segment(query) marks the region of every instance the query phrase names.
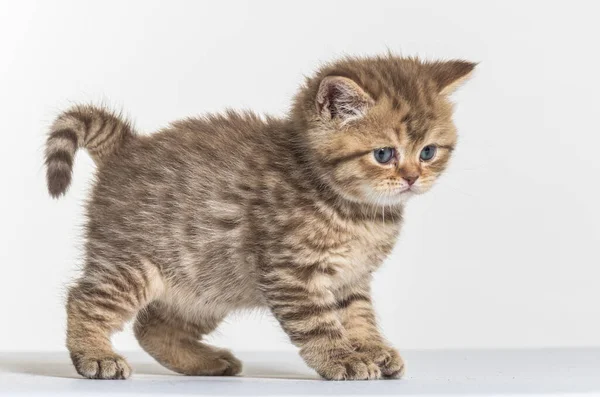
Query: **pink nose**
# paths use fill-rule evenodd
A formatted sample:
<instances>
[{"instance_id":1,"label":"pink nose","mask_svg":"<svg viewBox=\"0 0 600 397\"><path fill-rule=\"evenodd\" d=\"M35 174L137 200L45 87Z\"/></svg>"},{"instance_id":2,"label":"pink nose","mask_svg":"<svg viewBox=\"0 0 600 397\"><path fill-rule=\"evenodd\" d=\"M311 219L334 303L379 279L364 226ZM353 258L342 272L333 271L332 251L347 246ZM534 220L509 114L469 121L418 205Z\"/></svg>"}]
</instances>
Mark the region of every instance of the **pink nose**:
<instances>
[{"instance_id":1,"label":"pink nose","mask_svg":"<svg viewBox=\"0 0 600 397\"><path fill-rule=\"evenodd\" d=\"M409 175L403 176L403 179L407 182L409 186L412 186L418 178L420 176L415 174L416 175Z\"/></svg>"}]
</instances>

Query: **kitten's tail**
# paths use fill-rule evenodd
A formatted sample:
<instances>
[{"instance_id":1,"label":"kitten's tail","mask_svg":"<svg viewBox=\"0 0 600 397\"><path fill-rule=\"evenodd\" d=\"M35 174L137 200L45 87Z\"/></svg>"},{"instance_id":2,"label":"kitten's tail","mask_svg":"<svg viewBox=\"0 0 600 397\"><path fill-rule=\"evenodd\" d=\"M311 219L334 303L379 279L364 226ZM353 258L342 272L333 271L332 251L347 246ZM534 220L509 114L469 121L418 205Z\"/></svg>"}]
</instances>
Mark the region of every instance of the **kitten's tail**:
<instances>
[{"instance_id":1,"label":"kitten's tail","mask_svg":"<svg viewBox=\"0 0 600 397\"><path fill-rule=\"evenodd\" d=\"M62 113L53 124L46 142L45 155L45 162L47 170L47 186L50 194L53 198L57 198L66 192L71 182L73 163L75 153L78 148L86 148L93 159L97 164L101 163L105 158L115 152L128 140L134 137L135 133L129 121L125 120L119 115L106 109L89 105L78 105Z\"/></svg>"}]
</instances>

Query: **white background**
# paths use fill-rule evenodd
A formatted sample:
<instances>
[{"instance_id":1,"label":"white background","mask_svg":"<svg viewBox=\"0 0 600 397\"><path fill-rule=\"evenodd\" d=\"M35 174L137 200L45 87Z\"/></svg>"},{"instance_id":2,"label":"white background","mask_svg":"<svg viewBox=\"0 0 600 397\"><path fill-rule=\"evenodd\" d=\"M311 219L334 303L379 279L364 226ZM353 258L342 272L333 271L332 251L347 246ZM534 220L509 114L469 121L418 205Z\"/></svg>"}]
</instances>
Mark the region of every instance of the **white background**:
<instances>
[{"instance_id":1,"label":"white background","mask_svg":"<svg viewBox=\"0 0 600 397\"><path fill-rule=\"evenodd\" d=\"M0 350L62 350L65 324L63 303L66 285L76 274L81 258L82 205L93 176L93 163L83 151L77 157L73 184L66 198L51 201L45 189L42 149L48 125L60 110L79 101L105 102L131 115L140 131L150 132L178 118L231 107L283 115L298 85L322 62L344 55L380 54L388 50L428 58L462 58L481 62L472 80L455 95L460 142L451 167L431 192L410 202L400 243L375 279L376 304L384 333L400 348L600 346L600 269L597 251L600 244L598 121L600 74L598 11L594 2L506 1L410 1L382 2L364 1L183 2L133 1L60 2L1 1L0 9ZM291 345L268 313L245 313L232 316L213 339L219 345L240 349L291 349ZM115 337L118 349L139 348L129 331Z\"/></svg>"}]
</instances>

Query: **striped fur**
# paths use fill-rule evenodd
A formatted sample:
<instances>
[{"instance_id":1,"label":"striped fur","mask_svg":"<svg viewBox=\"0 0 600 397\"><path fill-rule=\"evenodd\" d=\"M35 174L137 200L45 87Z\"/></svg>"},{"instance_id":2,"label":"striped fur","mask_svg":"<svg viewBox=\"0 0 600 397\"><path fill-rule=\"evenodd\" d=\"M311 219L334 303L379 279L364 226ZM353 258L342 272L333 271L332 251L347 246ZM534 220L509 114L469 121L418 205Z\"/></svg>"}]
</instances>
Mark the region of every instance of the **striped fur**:
<instances>
[{"instance_id":1,"label":"striped fur","mask_svg":"<svg viewBox=\"0 0 600 397\"><path fill-rule=\"evenodd\" d=\"M406 198L427 191L444 170L457 140L446 89L471 70L473 65L458 61L442 65L392 57L347 59L324 67L300 90L288 119L262 118L252 113L231 112L179 121L152 135L135 135L129 125L105 110L79 106L61 115L52 128L47 151L49 190L54 197L66 191L76 148L85 146L100 165L86 210L85 263L81 277L71 287L67 304L67 345L77 372L88 378L126 379L132 371L124 358L114 352L109 338L130 319L135 319L134 332L142 347L164 366L185 375L235 375L241 371L241 364L229 351L211 346L202 341L231 311L268 307L307 363L326 379L373 379L402 376L404 363L378 330L370 290L371 275L390 253L398 237ZM393 146L397 155L387 164L376 163L373 149ZM437 155L428 162L419 162L419 152L425 144L437 144ZM419 178L407 191L406 173Z\"/></svg>"},{"instance_id":2,"label":"striped fur","mask_svg":"<svg viewBox=\"0 0 600 397\"><path fill-rule=\"evenodd\" d=\"M101 163L103 159L115 152L126 140L133 136L134 132L129 122L123 119L118 115L106 109L87 105L78 105L60 115L52 126L46 143L45 162L47 169L47 186L52 197L56 198L65 193L70 184L71 180L74 157L78 148L85 148L89 153L96 163Z\"/></svg>"}]
</instances>

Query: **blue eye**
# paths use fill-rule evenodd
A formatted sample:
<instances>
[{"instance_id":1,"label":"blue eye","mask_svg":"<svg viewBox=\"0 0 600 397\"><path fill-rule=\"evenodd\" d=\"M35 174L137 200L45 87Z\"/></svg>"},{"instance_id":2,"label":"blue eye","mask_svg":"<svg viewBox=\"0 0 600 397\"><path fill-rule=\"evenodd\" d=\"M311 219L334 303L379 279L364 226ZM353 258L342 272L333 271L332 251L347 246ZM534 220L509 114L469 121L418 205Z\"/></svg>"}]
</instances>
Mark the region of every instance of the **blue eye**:
<instances>
[{"instance_id":1,"label":"blue eye","mask_svg":"<svg viewBox=\"0 0 600 397\"><path fill-rule=\"evenodd\" d=\"M390 162L394 156L395 154L395 150L394 148L386 147L387 148L383 148L375 149L373 153L376 160L378 162L382 164L386 164Z\"/></svg>"},{"instance_id":2,"label":"blue eye","mask_svg":"<svg viewBox=\"0 0 600 397\"><path fill-rule=\"evenodd\" d=\"M425 147L421 151L420 155L420 159L423 161L428 161L432 159L435 155L437 148L435 145L429 145Z\"/></svg>"}]
</instances>

